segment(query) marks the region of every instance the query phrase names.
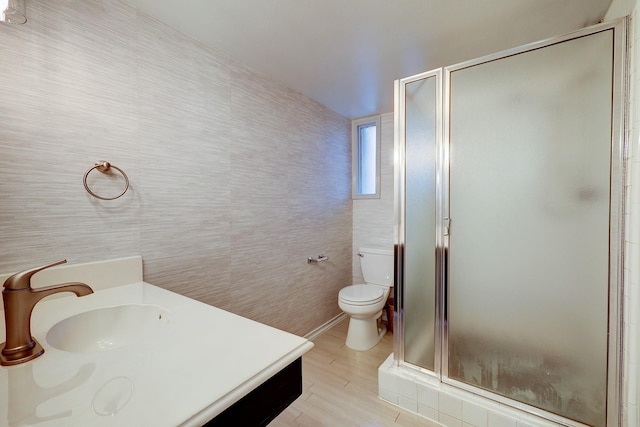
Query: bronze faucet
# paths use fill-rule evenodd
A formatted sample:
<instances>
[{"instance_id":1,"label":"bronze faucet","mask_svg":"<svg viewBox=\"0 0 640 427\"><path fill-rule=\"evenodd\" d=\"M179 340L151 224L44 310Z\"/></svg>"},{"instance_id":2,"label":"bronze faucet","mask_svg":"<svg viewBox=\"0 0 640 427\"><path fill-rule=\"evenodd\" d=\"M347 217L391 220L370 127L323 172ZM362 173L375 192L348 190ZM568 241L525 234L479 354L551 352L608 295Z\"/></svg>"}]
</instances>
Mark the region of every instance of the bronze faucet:
<instances>
[{"instance_id":1,"label":"bronze faucet","mask_svg":"<svg viewBox=\"0 0 640 427\"><path fill-rule=\"evenodd\" d=\"M92 289L85 283L73 282L35 289L31 288L31 277L36 273L47 268L66 263L66 260L61 260L51 264L17 273L8 278L4 283L3 295L6 336L6 341L0 355L0 365L7 366L23 363L33 359L43 354L45 349L32 337L30 328L31 316L34 307L43 297L62 292L73 292L79 297L93 293Z\"/></svg>"}]
</instances>

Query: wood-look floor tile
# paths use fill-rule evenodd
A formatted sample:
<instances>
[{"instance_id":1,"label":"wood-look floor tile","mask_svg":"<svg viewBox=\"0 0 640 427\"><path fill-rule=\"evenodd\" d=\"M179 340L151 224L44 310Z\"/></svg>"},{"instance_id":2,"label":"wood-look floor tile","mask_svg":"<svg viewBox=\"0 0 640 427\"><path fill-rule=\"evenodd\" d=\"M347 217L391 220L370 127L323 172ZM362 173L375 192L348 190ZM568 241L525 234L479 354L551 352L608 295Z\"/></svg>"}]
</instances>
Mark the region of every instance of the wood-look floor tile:
<instances>
[{"instance_id":1,"label":"wood-look floor tile","mask_svg":"<svg viewBox=\"0 0 640 427\"><path fill-rule=\"evenodd\" d=\"M378 398L377 373L378 368L393 350L393 336L389 333L371 350L364 352L356 351L346 347L345 342L348 326L348 318L313 340L315 347L303 357L303 393L297 400L268 426L271 427L434 427L439 425Z\"/></svg>"}]
</instances>

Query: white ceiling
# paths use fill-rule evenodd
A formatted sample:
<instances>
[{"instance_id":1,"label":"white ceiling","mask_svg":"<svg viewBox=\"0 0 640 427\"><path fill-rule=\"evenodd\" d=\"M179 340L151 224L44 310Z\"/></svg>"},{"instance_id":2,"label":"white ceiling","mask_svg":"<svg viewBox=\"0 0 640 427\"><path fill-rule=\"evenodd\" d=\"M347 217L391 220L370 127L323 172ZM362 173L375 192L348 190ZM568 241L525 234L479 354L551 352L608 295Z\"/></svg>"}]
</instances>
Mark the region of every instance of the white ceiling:
<instances>
[{"instance_id":1,"label":"white ceiling","mask_svg":"<svg viewBox=\"0 0 640 427\"><path fill-rule=\"evenodd\" d=\"M143 12L264 73L349 118L393 111L393 80L558 35L600 22L612 0L247 0L122 0Z\"/></svg>"}]
</instances>

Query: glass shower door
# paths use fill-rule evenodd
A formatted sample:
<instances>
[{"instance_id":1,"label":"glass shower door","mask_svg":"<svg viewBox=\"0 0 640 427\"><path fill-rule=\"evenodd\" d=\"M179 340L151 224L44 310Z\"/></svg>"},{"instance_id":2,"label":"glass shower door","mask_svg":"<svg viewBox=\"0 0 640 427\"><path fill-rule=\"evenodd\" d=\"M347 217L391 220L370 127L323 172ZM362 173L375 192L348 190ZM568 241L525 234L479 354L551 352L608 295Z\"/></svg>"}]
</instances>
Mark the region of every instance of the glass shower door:
<instances>
[{"instance_id":1,"label":"glass shower door","mask_svg":"<svg viewBox=\"0 0 640 427\"><path fill-rule=\"evenodd\" d=\"M400 227L404 236L404 248L401 269L404 281L401 296L402 300L404 336L403 347L405 361L432 371L436 371L436 365L440 358L436 347L437 339L436 320L438 316L436 300L437 293L438 258L436 250L439 243L435 226L438 219L437 200L440 192L437 186L439 161L441 124L441 69L431 72L424 73L409 81L405 81L401 88L404 116L404 130L399 140L404 142L399 148L406 173L402 176L404 191L400 191L405 209L402 215Z\"/></svg>"},{"instance_id":2,"label":"glass shower door","mask_svg":"<svg viewBox=\"0 0 640 427\"><path fill-rule=\"evenodd\" d=\"M499 58L471 63L446 69L448 80L449 215L451 219L449 245L446 377L590 425L600 427L606 426L610 277L609 251L610 239L611 164L614 33L611 29Z\"/></svg>"}]
</instances>

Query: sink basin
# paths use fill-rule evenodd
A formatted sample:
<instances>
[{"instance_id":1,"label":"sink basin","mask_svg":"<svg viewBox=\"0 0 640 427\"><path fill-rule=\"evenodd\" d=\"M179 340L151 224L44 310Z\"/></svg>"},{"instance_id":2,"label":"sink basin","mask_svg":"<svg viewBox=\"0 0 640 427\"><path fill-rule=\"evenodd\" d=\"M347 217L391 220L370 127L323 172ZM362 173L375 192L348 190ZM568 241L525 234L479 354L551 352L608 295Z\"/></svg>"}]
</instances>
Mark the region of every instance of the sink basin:
<instances>
[{"instance_id":1,"label":"sink basin","mask_svg":"<svg viewBox=\"0 0 640 427\"><path fill-rule=\"evenodd\" d=\"M137 343L160 332L171 321L169 312L155 305L144 305L128 304L97 309L81 313L65 319L54 325L47 334L46 340L52 346L63 351L89 353L106 351Z\"/></svg>"}]
</instances>

